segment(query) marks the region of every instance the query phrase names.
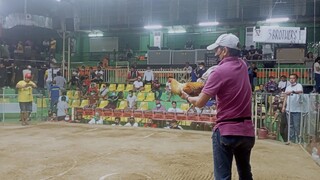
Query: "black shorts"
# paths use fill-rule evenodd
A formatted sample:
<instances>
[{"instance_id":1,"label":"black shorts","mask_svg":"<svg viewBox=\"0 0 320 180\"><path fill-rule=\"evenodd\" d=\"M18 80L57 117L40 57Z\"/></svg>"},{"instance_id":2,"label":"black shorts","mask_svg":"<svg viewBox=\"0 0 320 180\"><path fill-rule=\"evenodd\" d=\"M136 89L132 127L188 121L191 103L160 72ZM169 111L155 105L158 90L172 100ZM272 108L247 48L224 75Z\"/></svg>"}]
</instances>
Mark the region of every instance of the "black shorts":
<instances>
[{"instance_id":1,"label":"black shorts","mask_svg":"<svg viewBox=\"0 0 320 180\"><path fill-rule=\"evenodd\" d=\"M19 102L19 104L21 112L32 112L32 102Z\"/></svg>"},{"instance_id":2,"label":"black shorts","mask_svg":"<svg viewBox=\"0 0 320 180\"><path fill-rule=\"evenodd\" d=\"M64 118L67 116L58 116L57 119L58 121L62 121L66 119Z\"/></svg>"}]
</instances>

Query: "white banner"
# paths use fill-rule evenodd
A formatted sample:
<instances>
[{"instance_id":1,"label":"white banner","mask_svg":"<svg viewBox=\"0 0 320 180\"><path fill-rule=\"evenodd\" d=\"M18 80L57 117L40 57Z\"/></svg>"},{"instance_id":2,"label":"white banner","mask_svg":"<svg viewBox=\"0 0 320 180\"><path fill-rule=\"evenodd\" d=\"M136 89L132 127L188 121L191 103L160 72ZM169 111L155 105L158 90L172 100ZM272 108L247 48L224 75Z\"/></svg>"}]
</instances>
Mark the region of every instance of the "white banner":
<instances>
[{"instance_id":1,"label":"white banner","mask_svg":"<svg viewBox=\"0 0 320 180\"><path fill-rule=\"evenodd\" d=\"M156 31L155 33L154 31L154 42L153 46L156 47L157 47L161 48L162 40L161 42L162 37L162 33L160 31Z\"/></svg>"},{"instance_id":2,"label":"white banner","mask_svg":"<svg viewBox=\"0 0 320 180\"><path fill-rule=\"evenodd\" d=\"M296 44L305 44L306 42L306 28L294 27L278 27L266 26L263 26L259 27L254 27L253 36L253 40L254 42L267 43L277 43Z\"/></svg>"}]
</instances>

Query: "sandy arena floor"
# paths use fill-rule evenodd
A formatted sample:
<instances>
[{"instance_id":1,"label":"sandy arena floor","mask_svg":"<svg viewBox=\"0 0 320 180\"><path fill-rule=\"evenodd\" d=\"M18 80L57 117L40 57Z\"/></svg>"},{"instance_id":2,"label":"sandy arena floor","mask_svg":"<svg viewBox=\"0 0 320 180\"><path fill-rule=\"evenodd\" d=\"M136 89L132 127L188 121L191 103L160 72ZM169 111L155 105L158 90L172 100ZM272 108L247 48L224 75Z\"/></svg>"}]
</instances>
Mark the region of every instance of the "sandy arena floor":
<instances>
[{"instance_id":1,"label":"sandy arena floor","mask_svg":"<svg viewBox=\"0 0 320 180\"><path fill-rule=\"evenodd\" d=\"M212 170L212 162L211 133L207 132L136 128L131 128L104 126L93 126L82 124L52 123L43 123L24 127L17 125L0 125L0 179L9 180L15 179L32 180L39 179L43 180L56 179L80 180L84 179L95 180L106 180L113 179L117 180L164 179L181 180L188 179L198 180L213 179ZM314 162L299 146L293 145L287 146L274 141L258 140L253 151L252 160L252 169L256 180L296 179L315 180L320 178L320 168ZM236 169L233 167L233 179L238 179Z\"/></svg>"}]
</instances>

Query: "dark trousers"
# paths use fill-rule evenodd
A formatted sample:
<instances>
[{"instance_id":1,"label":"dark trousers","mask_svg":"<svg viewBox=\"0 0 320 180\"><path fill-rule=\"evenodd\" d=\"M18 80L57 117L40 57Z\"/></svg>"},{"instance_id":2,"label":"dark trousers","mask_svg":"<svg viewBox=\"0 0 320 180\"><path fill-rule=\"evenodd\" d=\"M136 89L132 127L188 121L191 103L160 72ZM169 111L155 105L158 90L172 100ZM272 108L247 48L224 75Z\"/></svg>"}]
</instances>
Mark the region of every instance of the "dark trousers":
<instances>
[{"instance_id":1,"label":"dark trousers","mask_svg":"<svg viewBox=\"0 0 320 180\"><path fill-rule=\"evenodd\" d=\"M213 150L214 170L214 179L219 180L231 180L232 174L231 175L233 157L235 157L238 172L239 176L239 180L251 180L253 179L251 171L250 161L251 149L253 148L255 141L255 137L233 136L221 136L218 129L212 135Z\"/></svg>"},{"instance_id":2,"label":"dark trousers","mask_svg":"<svg viewBox=\"0 0 320 180\"><path fill-rule=\"evenodd\" d=\"M315 73L315 86L316 92L320 93L320 74Z\"/></svg>"},{"instance_id":3,"label":"dark trousers","mask_svg":"<svg viewBox=\"0 0 320 180\"><path fill-rule=\"evenodd\" d=\"M156 101L158 99L159 101L162 95L162 91L159 89L157 90L152 90L152 91L154 94ZM158 91L158 95L157 97L157 93Z\"/></svg>"},{"instance_id":4,"label":"dark trousers","mask_svg":"<svg viewBox=\"0 0 320 180\"><path fill-rule=\"evenodd\" d=\"M280 129L280 134L283 139L284 142L287 142L288 140L288 124L286 114L286 112L285 112L281 114Z\"/></svg>"}]
</instances>

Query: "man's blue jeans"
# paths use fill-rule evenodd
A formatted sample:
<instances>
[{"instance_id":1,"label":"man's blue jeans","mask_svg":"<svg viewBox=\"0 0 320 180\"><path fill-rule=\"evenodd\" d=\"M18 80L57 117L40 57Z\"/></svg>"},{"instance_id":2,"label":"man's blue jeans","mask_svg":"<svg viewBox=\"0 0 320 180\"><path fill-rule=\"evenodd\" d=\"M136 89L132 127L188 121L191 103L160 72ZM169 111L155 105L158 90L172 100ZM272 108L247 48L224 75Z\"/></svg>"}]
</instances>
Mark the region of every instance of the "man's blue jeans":
<instances>
[{"instance_id":1,"label":"man's blue jeans","mask_svg":"<svg viewBox=\"0 0 320 180\"><path fill-rule=\"evenodd\" d=\"M218 128L212 135L213 150L214 170L214 176L215 180L231 180L232 174L231 174L233 155L236 160L237 168L240 180L251 180L253 179L251 171L250 161L251 149L253 148L255 141L255 137L235 136L221 136Z\"/></svg>"},{"instance_id":2,"label":"man's blue jeans","mask_svg":"<svg viewBox=\"0 0 320 180\"><path fill-rule=\"evenodd\" d=\"M301 117L301 113L299 112L291 112L288 114L286 114L290 116L286 118L289 119L290 119L290 131L289 138L290 136L290 141L294 143L298 143L299 142L300 130Z\"/></svg>"}]
</instances>

